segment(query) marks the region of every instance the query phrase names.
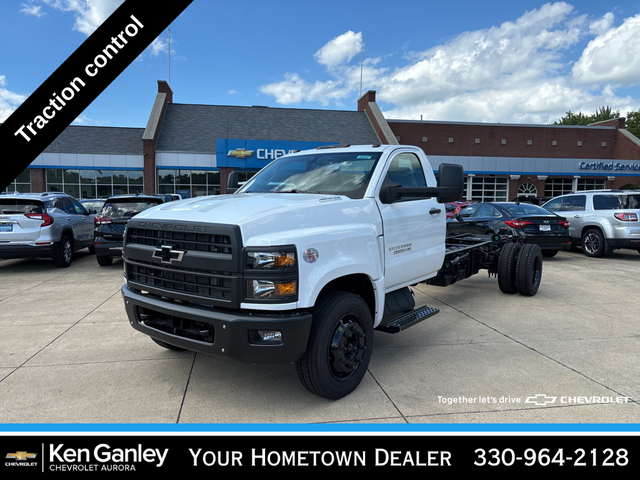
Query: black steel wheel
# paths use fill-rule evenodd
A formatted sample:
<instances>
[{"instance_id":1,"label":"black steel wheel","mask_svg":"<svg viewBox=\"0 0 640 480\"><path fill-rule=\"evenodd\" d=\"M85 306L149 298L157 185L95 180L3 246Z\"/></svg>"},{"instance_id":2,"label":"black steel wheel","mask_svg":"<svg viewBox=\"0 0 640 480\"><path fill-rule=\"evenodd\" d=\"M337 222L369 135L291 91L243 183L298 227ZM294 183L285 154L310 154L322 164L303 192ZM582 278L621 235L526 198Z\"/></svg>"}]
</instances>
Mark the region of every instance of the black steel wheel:
<instances>
[{"instance_id":1,"label":"black steel wheel","mask_svg":"<svg viewBox=\"0 0 640 480\"><path fill-rule=\"evenodd\" d=\"M543 262L541 250L539 246L534 244L525 244L522 248L517 260L516 271L516 278L518 290L522 295L531 296L536 294L540 286L542 275L542 268Z\"/></svg>"},{"instance_id":2,"label":"black steel wheel","mask_svg":"<svg viewBox=\"0 0 640 480\"><path fill-rule=\"evenodd\" d=\"M521 248L521 244L515 243L506 243L501 250L498 259L498 283L500 290L504 293L512 294L518 292L518 288L516 278L516 264Z\"/></svg>"},{"instance_id":3,"label":"black steel wheel","mask_svg":"<svg viewBox=\"0 0 640 480\"><path fill-rule=\"evenodd\" d=\"M365 374L370 360L373 341L373 322L370 310L362 298L348 292L331 292L320 299L313 313L313 320L307 350L303 356L297 363L297 372L302 383L310 392L329 399L338 399L347 395L357 388Z\"/></svg>"}]
</instances>

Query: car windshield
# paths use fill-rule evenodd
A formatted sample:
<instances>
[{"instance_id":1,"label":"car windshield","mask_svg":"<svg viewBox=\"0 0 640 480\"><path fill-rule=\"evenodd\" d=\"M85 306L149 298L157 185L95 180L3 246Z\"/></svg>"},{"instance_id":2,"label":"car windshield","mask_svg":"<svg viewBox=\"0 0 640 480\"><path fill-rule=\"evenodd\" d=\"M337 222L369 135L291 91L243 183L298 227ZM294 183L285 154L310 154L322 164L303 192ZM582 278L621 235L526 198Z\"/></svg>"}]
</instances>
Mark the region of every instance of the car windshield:
<instances>
[{"instance_id":1,"label":"car windshield","mask_svg":"<svg viewBox=\"0 0 640 480\"><path fill-rule=\"evenodd\" d=\"M37 213L43 213L43 204L41 201L28 199L0 199L0 214L6 214L4 215L14 214Z\"/></svg>"},{"instance_id":2,"label":"car windshield","mask_svg":"<svg viewBox=\"0 0 640 480\"><path fill-rule=\"evenodd\" d=\"M509 214L513 216L526 215L553 215L551 212L541 207L532 204L524 203L518 204L501 204L501 207L505 209Z\"/></svg>"},{"instance_id":3,"label":"car windshield","mask_svg":"<svg viewBox=\"0 0 640 480\"><path fill-rule=\"evenodd\" d=\"M283 193L324 193L344 195L354 198L362 198L370 179L375 165L382 153L360 152L336 153L319 152L313 154L285 157L279 159L266 167L253 177L240 189L237 193L256 193L260 192Z\"/></svg>"},{"instance_id":4,"label":"car windshield","mask_svg":"<svg viewBox=\"0 0 640 480\"><path fill-rule=\"evenodd\" d=\"M113 219L122 218L130 218L148 208L162 203L162 199L139 199L118 199L105 203L101 212L101 216Z\"/></svg>"}]
</instances>

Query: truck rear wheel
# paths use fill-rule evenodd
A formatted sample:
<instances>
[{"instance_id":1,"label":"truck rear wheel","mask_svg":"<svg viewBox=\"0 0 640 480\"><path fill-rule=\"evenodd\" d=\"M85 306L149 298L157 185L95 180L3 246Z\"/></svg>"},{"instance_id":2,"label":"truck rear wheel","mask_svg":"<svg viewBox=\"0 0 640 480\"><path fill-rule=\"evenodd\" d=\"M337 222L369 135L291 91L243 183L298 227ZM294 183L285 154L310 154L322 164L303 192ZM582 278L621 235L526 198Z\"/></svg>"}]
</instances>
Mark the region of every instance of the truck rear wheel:
<instances>
[{"instance_id":1,"label":"truck rear wheel","mask_svg":"<svg viewBox=\"0 0 640 480\"><path fill-rule=\"evenodd\" d=\"M354 294L343 292L331 292L319 300L313 312L313 320L307 350L303 356L297 363L297 371L301 382L310 392L329 399L338 399L347 395L357 388L365 374L370 360L373 342L373 322L370 310L362 298Z\"/></svg>"},{"instance_id":2,"label":"truck rear wheel","mask_svg":"<svg viewBox=\"0 0 640 480\"><path fill-rule=\"evenodd\" d=\"M510 294L517 293L518 290L516 278L516 265L519 253L521 249L521 245L516 243L506 243L501 250L498 259L498 284L501 292Z\"/></svg>"},{"instance_id":3,"label":"truck rear wheel","mask_svg":"<svg viewBox=\"0 0 640 480\"><path fill-rule=\"evenodd\" d=\"M541 283L542 271L542 263L543 263L541 250L539 246L534 244L525 244L522 248L517 260L516 271L516 275L518 291L523 295L532 296L536 294Z\"/></svg>"}]
</instances>

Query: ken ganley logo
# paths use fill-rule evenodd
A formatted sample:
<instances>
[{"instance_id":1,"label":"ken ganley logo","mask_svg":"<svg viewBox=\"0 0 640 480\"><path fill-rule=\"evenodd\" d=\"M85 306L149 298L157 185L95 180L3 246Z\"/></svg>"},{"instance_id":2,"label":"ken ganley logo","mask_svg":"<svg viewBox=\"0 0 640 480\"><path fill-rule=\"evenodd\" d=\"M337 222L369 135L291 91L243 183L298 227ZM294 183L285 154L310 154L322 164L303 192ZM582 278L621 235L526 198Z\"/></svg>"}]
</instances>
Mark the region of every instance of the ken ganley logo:
<instances>
[{"instance_id":1,"label":"ken ganley logo","mask_svg":"<svg viewBox=\"0 0 640 480\"><path fill-rule=\"evenodd\" d=\"M5 458L5 466L10 467L22 467L37 466L36 458L37 454L24 451L18 451L16 452L8 453Z\"/></svg>"},{"instance_id":2,"label":"ken ganley logo","mask_svg":"<svg viewBox=\"0 0 640 480\"><path fill-rule=\"evenodd\" d=\"M49 460L51 464L47 467L49 471L64 472L101 472L108 471L113 472L134 471L143 464L147 464L157 467L162 467L167 457L168 449L146 448L139 444L135 446L126 448L114 448L107 444L99 444L92 448L73 448L67 447L63 444L52 445L49 448Z\"/></svg>"}]
</instances>

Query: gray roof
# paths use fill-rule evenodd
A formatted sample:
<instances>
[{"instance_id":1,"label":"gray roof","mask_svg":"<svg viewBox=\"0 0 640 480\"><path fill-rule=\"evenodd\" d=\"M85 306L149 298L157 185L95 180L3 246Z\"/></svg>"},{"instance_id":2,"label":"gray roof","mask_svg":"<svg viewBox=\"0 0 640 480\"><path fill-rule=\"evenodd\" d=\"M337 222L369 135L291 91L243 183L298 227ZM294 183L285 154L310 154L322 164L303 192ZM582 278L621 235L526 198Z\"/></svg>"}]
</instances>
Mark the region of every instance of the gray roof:
<instances>
[{"instance_id":1,"label":"gray roof","mask_svg":"<svg viewBox=\"0 0 640 480\"><path fill-rule=\"evenodd\" d=\"M43 151L49 153L68 153L117 154L143 155L143 150L142 136L145 128L107 127L88 126L70 125Z\"/></svg>"},{"instance_id":2,"label":"gray roof","mask_svg":"<svg viewBox=\"0 0 640 480\"><path fill-rule=\"evenodd\" d=\"M342 144L372 144L381 143L365 112L353 111L319 110L257 107L219 106L169 103L167 108L156 146L156 151L181 152L216 153L216 138L294 141L334 142Z\"/></svg>"}]
</instances>

